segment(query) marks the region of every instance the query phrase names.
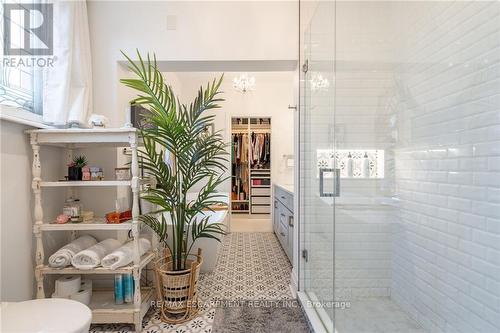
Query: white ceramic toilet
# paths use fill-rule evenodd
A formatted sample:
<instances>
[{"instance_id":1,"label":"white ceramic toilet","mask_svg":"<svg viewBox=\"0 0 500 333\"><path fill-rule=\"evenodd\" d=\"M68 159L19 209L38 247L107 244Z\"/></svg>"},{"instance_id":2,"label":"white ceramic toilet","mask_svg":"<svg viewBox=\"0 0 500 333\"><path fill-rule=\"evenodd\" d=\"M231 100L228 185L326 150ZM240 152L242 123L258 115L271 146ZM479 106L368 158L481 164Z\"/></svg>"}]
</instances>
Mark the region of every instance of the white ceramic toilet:
<instances>
[{"instance_id":1,"label":"white ceramic toilet","mask_svg":"<svg viewBox=\"0 0 500 333\"><path fill-rule=\"evenodd\" d=\"M87 333L90 327L92 314L89 308L85 305L76 301L65 299L37 299L22 302L4 303L1 304L1 328L0 332L7 333Z\"/></svg>"}]
</instances>

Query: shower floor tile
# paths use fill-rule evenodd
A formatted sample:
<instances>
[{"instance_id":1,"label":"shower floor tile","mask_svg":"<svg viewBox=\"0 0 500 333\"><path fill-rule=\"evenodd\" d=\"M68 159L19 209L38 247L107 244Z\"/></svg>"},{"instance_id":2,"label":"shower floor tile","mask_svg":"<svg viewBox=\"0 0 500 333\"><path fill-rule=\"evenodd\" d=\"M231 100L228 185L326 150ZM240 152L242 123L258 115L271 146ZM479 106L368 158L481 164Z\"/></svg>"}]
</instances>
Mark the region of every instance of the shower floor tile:
<instances>
[{"instance_id":1,"label":"shower floor tile","mask_svg":"<svg viewBox=\"0 0 500 333\"><path fill-rule=\"evenodd\" d=\"M417 322L412 319L395 303L388 298L369 298L350 302L350 308L342 309L337 309L335 312L336 331L339 333L427 333Z\"/></svg>"}]
</instances>

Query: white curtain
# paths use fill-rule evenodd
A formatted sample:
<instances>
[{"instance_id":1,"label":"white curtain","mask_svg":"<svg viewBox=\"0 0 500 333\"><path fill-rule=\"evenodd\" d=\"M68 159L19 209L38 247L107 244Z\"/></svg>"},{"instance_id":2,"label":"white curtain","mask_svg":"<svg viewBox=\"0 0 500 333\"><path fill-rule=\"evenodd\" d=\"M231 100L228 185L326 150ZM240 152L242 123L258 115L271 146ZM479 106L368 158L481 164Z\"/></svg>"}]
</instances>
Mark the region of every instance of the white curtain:
<instances>
[{"instance_id":1,"label":"white curtain","mask_svg":"<svg viewBox=\"0 0 500 333\"><path fill-rule=\"evenodd\" d=\"M54 19L53 27L54 55L54 67L48 67L44 75L43 100L43 121L55 125L65 125L72 123L86 124L92 108L92 88L91 55L89 31L86 1L53 1Z\"/></svg>"}]
</instances>

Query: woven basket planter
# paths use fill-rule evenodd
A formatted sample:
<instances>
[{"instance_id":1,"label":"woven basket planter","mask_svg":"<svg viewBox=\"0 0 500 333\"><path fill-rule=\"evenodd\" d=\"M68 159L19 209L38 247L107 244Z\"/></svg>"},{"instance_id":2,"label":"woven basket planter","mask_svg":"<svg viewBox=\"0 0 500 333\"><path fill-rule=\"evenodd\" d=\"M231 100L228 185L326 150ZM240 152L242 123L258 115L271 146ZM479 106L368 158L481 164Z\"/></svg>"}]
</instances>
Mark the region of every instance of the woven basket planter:
<instances>
[{"instance_id":1,"label":"woven basket planter","mask_svg":"<svg viewBox=\"0 0 500 333\"><path fill-rule=\"evenodd\" d=\"M180 271L172 271L173 264L171 254L167 253L164 257L156 261L155 266L158 298L161 300L161 317L162 321L173 324L179 324L191 320L199 311L197 289L200 269L203 262L201 249L198 249L198 255L189 255L186 264L187 269Z\"/></svg>"}]
</instances>

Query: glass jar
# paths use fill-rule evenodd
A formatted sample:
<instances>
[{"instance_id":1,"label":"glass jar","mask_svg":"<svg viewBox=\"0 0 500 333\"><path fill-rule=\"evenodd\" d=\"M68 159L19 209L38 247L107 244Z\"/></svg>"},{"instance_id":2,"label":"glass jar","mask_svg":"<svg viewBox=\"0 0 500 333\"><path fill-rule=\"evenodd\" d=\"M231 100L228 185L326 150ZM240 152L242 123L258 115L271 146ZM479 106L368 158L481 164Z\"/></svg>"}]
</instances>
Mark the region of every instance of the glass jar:
<instances>
[{"instance_id":1,"label":"glass jar","mask_svg":"<svg viewBox=\"0 0 500 333\"><path fill-rule=\"evenodd\" d=\"M68 198L65 203L63 207L63 214L69 216L72 223L79 223L83 221L82 210L82 204L81 204L79 199Z\"/></svg>"}]
</instances>

